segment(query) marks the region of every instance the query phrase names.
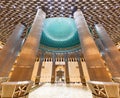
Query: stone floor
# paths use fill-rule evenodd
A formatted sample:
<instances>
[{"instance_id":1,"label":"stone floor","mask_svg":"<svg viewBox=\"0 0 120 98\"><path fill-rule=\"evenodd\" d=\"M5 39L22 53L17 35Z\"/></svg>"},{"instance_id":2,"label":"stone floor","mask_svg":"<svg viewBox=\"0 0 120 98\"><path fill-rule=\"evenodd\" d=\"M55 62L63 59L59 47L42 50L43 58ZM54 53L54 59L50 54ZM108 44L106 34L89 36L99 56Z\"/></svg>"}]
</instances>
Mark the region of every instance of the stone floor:
<instances>
[{"instance_id":1,"label":"stone floor","mask_svg":"<svg viewBox=\"0 0 120 98\"><path fill-rule=\"evenodd\" d=\"M30 93L29 98L92 98L91 92L85 87L81 86L83 85L77 84L71 84L67 85L65 84L60 83L56 84L45 84L35 90Z\"/></svg>"}]
</instances>

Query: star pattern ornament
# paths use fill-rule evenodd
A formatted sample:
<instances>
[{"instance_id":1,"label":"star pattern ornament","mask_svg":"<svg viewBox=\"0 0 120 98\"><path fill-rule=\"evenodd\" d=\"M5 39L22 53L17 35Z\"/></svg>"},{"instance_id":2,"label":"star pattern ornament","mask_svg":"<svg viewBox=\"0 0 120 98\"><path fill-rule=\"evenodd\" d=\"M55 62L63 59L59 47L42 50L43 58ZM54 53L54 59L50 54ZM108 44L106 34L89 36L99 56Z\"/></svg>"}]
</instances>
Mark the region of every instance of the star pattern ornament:
<instances>
[{"instance_id":1,"label":"star pattern ornament","mask_svg":"<svg viewBox=\"0 0 120 98\"><path fill-rule=\"evenodd\" d=\"M97 85L94 86L94 87L96 94L97 95L101 97L107 97L107 95L103 86Z\"/></svg>"},{"instance_id":2,"label":"star pattern ornament","mask_svg":"<svg viewBox=\"0 0 120 98\"><path fill-rule=\"evenodd\" d=\"M21 85L23 86L18 86L15 91L14 96L15 97L20 97L26 95L26 93L27 85Z\"/></svg>"}]
</instances>

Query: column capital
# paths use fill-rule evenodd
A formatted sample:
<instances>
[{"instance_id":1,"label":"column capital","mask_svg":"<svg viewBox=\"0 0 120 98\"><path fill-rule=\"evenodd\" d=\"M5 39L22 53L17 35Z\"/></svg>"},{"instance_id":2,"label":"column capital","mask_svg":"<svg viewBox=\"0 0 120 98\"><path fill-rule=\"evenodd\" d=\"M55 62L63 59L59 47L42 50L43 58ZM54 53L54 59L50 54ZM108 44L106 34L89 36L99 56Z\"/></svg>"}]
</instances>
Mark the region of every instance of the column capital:
<instances>
[{"instance_id":1,"label":"column capital","mask_svg":"<svg viewBox=\"0 0 120 98\"><path fill-rule=\"evenodd\" d=\"M68 62L68 54L64 54L65 63L66 62Z\"/></svg>"},{"instance_id":2,"label":"column capital","mask_svg":"<svg viewBox=\"0 0 120 98\"><path fill-rule=\"evenodd\" d=\"M54 52L52 55L52 58L53 64L56 60L56 54Z\"/></svg>"},{"instance_id":3,"label":"column capital","mask_svg":"<svg viewBox=\"0 0 120 98\"><path fill-rule=\"evenodd\" d=\"M43 62L44 60L44 53L43 50L40 56L40 61Z\"/></svg>"},{"instance_id":4,"label":"column capital","mask_svg":"<svg viewBox=\"0 0 120 98\"><path fill-rule=\"evenodd\" d=\"M105 32L106 33L107 33L105 29L102 24L95 24L95 28L98 35L100 38L99 33Z\"/></svg>"},{"instance_id":5,"label":"column capital","mask_svg":"<svg viewBox=\"0 0 120 98\"><path fill-rule=\"evenodd\" d=\"M74 18L75 18L81 15L82 13L82 12L79 8L78 10L74 12Z\"/></svg>"},{"instance_id":6,"label":"column capital","mask_svg":"<svg viewBox=\"0 0 120 98\"><path fill-rule=\"evenodd\" d=\"M45 18L46 14L42 9L38 9L37 11L37 15L39 14L43 14L42 15L41 17Z\"/></svg>"}]
</instances>

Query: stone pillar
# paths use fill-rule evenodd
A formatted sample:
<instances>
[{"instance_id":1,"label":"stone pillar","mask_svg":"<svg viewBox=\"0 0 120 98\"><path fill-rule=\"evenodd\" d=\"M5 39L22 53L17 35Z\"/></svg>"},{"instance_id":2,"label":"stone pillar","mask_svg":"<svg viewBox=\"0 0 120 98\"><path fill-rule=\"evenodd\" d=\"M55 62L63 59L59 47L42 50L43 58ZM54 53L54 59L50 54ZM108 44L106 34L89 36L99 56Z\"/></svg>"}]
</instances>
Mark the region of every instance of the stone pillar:
<instances>
[{"instance_id":1,"label":"stone pillar","mask_svg":"<svg viewBox=\"0 0 120 98\"><path fill-rule=\"evenodd\" d=\"M120 74L120 69L119 71L120 67L120 53L117 48L114 44L112 40L110 38L105 29L102 25L103 24L96 24L95 27L98 35L102 42L104 47L105 47L105 50L108 54L111 59L111 60L116 68L117 68L117 70Z\"/></svg>"},{"instance_id":2,"label":"stone pillar","mask_svg":"<svg viewBox=\"0 0 120 98\"><path fill-rule=\"evenodd\" d=\"M107 67L108 67L110 72L113 78L114 77L120 77L120 73L119 73L117 68L116 67L113 63L111 59L105 49L105 48L102 43L100 39L98 38L96 39L95 40L95 41L98 47L100 52L101 52L102 56L106 63Z\"/></svg>"},{"instance_id":3,"label":"stone pillar","mask_svg":"<svg viewBox=\"0 0 120 98\"><path fill-rule=\"evenodd\" d=\"M36 78L35 83L38 84L39 84L41 76L42 62L43 64L44 58L44 54L43 51L40 57L39 65Z\"/></svg>"},{"instance_id":4,"label":"stone pillar","mask_svg":"<svg viewBox=\"0 0 120 98\"><path fill-rule=\"evenodd\" d=\"M30 80L32 75L32 73L34 66L35 61L37 53L38 53L39 46L42 30L42 28L43 22L45 18L46 14L40 9L38 9L37 13L34 20L29 34L27 38L25 43L24 44L19 57L16 65L14 68L14 70L11 76L10 82L11 81L17 81Z\"/></svg>"},{"instance_id":5,"label":"stone pillar","mask_svg":"<svg viewBox=\"0 0 120 98\"><path fill-rule=\"evenodd\" d=\"M82 65L80 60L80 56L77 56L78 68L79 66L80 77L82 85L86 86L86 82L85 77L83 71Z\"/></svg>"},{"instance_id":6,"label":"stone pillar","mask_svg":"<svg viewBox=\"0 0 120 98\"><path fill-rule=\"evenodd\" d=\"M13 65L18 55L18 52L19 54L21 48L23 44L24 38L22 38L22 35L24 31L25 27L25 26L20 23L17 25L16 26L13 32L8 39L7 42L3 48L0 52L0 77L8 77L8 76Z\"/></svg>"},{"instance_id":7,"label":"stone pillar","mask_svg":"<svg viewBox=\"0 0 120 98\"><path fill-rule=\"evenodd\" d=\"M95 81L111 81L110 77L107 71L103 61L93 39L90 34L90 31L89 30L86 22L82 12L79 10L74 13L74 18L78 29L79 35L80 40L81 44L82 51L85 59L88 70L89 76L90 76L90 80Z\"/></svg>"},{"instance_id":8,"label":"stone pillar","mask_svg":"<svg viewBox=\"0 0 120 98\"><path fill-rule=\"evenodd\" d=\"M52 61L52 72L51 79L51 83L54 83L55 81L55 68L56 56L57 55L53 54Z\"/></svg>"},{"instance_id":9,"label":"stone pillar","mask_svg":"<svg viewBox=\"0 0 120 98\"><path fill-rule=\"evenodd\" d=\"M66 83L69 83L70 82L69 73L68 60L68 55L66 54L64 55L65 63L65 71Z\"/></svg>"}]
</instances>

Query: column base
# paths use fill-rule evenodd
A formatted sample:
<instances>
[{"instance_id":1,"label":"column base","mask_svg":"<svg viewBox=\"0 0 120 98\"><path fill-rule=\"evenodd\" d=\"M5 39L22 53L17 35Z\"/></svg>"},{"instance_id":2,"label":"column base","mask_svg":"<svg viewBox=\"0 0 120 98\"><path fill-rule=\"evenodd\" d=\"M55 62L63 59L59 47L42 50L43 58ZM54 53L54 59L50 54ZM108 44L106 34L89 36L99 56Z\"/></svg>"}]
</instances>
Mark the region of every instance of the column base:
<instances>
[{"instance_id":1,"label":"column base","mask_svg":"<svg viewBox=\"0 0 120 98\"><path fill-rule=\"evenodd\" d=\"M81 78L81 82L83 86L86 86L86 81L84 77L82 76L83 77L79 77Z\"/></svg>"},{"instance_id":2,"label":"column base","mask_svg":"<svg viewBox=\"0 0 120 98\"><path fill-rule=\"evenodd\" d=\"M40 81L40 76L36 76L35 83L35 85L39 85Z\"/></svg>"},{"instance_id":3,"label":"column base","mask_svg":"<svg viewBox=\"0 0 120 98\"><path fill-rule=\"evenodd\" d=\"M52 76L51 81L52 84L55 83L55 77L53 77Z\"/></svg>"},{"instance_id":4,"label":"column base","mask_svg":"<svg viewBox=\"0 0 120 98\"><path fill-rule=\"evenodd\" d=\"M66 83L70 83L70 79L68 78L66 78Z\"/></svg>"}]
</instances>

